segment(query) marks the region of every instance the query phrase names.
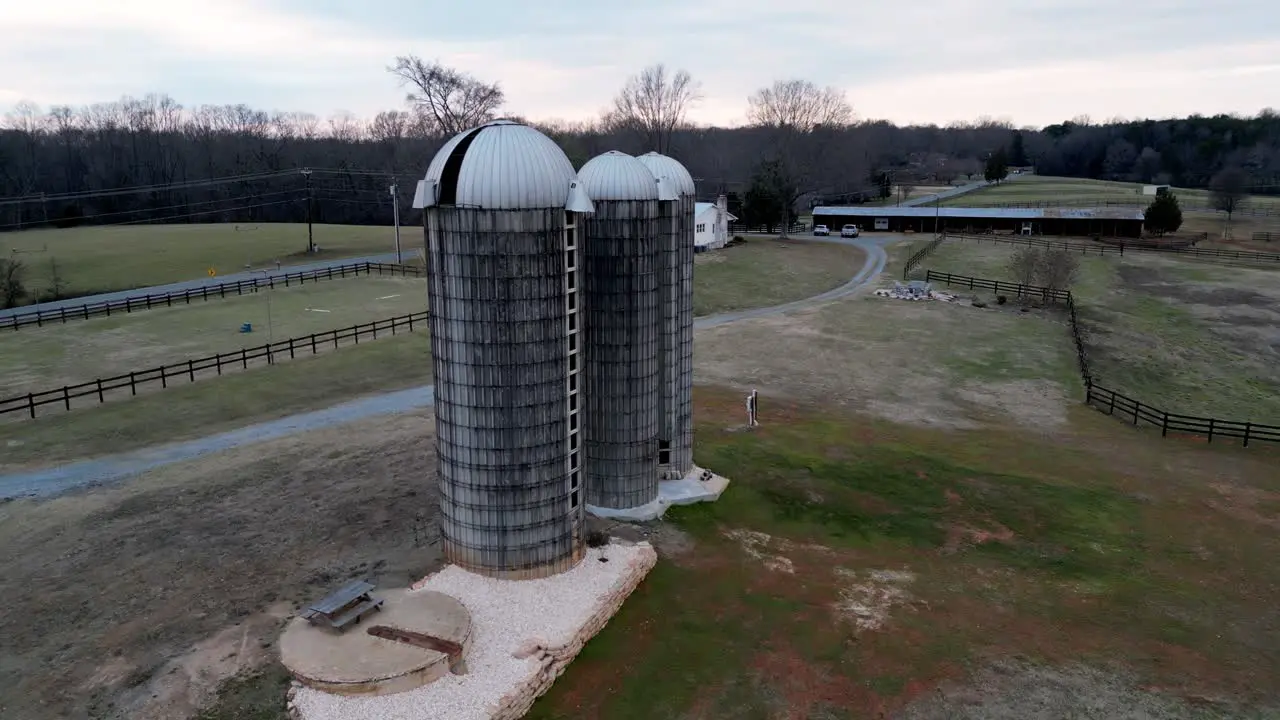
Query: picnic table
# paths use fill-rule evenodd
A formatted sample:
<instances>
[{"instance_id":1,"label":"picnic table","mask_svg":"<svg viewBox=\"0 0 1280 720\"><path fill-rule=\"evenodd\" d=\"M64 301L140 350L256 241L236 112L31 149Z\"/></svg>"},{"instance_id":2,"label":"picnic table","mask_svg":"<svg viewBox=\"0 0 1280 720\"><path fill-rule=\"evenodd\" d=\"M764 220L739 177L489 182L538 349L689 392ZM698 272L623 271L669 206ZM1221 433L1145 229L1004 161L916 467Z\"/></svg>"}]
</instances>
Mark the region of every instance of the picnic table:
<instances>
[{"instance_id":1,"label":"picnic table","mask_svg":"<svg viewBox=\"0 0 1280 720\"><path fill-rule=\"evenodd\" d=\"M302 616L312 624L339 630L351 624L357 623L364 614L380 609L384 600L374 598L369 594L376 586L364 580L354 580L303 611Z\"/></svg>"}]
</instances>

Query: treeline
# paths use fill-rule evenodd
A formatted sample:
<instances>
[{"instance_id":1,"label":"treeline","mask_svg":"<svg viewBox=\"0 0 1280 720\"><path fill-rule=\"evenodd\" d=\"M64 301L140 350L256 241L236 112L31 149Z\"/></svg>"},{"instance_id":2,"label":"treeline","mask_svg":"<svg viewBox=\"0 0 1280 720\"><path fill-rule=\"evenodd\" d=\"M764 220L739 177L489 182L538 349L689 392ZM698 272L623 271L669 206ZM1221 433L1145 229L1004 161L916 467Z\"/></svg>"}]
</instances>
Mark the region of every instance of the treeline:
<instances>
[{"instance_id":1,"label":"treeline","mask_svg":"<svg viewBox=\"0 0 1280 720\"><path fill-rule=\"evenodd\" d=\"M0 229L148 222L298 222L310 212L315 222L375 224L391 223L390 185L398 182L401 208L408 207L416 181L445 137L419 114L392 110L365 121L343 114L323 120L307 114L265 112L242 105L185 109L168 96L156 95L79 108L57 107L46 112L26 105L9 114L0 133ZM829 197L879 190L887 174L900 183L948 184L982 177L992 155L1003 151L1011 165L1033 164L1044 174L1205 186L1223 167L1243 168L1255 192L1280 192L1280 116L1266 111L1252 118L1222 116L1103 124L1074 121L1032 131L990 121L939 126L898 126L882 121L862 121L839 127L817 126L806 137L822 134L821 151L805 158L804 183L794 194ZM709 199L724 191L745 196L776 139L776 129L754 126L739 128L675 128L662 142L694 174L700 196ZM651 148L651 139L622 123L535 123L557 141L576 165L611 148L639 154ZM411 211L401 221L416 222Z\"/></svg>"}]
</instances>

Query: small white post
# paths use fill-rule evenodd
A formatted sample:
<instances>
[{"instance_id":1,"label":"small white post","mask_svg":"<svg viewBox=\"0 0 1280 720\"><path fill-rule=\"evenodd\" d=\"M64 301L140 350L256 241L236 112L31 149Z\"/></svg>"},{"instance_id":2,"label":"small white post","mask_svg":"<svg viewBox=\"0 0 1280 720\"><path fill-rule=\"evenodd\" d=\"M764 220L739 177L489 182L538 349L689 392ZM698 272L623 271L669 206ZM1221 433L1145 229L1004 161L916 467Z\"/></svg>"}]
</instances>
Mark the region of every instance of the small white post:
<instances>
[{"instance_id":1,"label":"small white post","mask_svg":"<svg viewBox=\"0 0 1280 720\"><path fill-rule=\"evenodd\" d=\"M393 219L394 227L397 264L403 264L400 235L400 227L398 207L398 196L397 194L398 186L394 181L389 190L392 199L393 209Z\"/></svg>"}]
</instances>

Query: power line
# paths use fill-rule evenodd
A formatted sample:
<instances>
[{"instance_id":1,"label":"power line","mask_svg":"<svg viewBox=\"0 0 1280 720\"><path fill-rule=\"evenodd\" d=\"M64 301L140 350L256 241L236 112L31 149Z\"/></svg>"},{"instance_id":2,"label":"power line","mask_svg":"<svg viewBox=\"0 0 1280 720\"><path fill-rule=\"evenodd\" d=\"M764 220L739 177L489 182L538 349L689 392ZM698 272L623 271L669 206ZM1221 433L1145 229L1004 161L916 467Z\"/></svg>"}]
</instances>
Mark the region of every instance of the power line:
<instances>
[{"instance_id":1,"label":"power line","mask_svg":"<svg viewBox=\"0 0 1280 720\"><path fill-rule=\"evenodd\" d=\"M37 221L10 223L0 226L2 230L19 229L26 227L34 229L38 226L56 225L61 222L65 222L95 226L106 226L123 223L98 223L93 221L99 218L115 217L123 215L133 215L183 209L228 202L261 200L265 198L295 195L287 201L296 201L306 198L296 189L259 194L251 197L237 197L195 201L160 207L153 207L76 216L60 217L53 221ZM147 220L142 218L139 222Z\"/></svg>"},{"instance_id":2,"label":"power line","mask_svg":"<svg viewBox=\"0 0 1280 720\"><path fill-rule=\"evenodd\" d=\"M38 195L30 195L8 198L0 198L0 206L52 201L68 201L135 194L170 191L189 190L241 182L253 182L296 174L297 171L277 171L165 184L127 187L108 190L98 190Z\"/></svg>"},{"instance_id":3,"label":"power line","mask_svg":"<svg viewBox=\"0 0 1280 720\"><path fill-rule=\"evenodd\" d=\"M291 204L296 202L301 198L294 198L263 203L259 203L176 214L159 217L103 223L85 223L75 227L82 228L94 228L126 226L185 219L207 215L222 213L230 213L245 210Z\"/></svg>"}]
</instances>

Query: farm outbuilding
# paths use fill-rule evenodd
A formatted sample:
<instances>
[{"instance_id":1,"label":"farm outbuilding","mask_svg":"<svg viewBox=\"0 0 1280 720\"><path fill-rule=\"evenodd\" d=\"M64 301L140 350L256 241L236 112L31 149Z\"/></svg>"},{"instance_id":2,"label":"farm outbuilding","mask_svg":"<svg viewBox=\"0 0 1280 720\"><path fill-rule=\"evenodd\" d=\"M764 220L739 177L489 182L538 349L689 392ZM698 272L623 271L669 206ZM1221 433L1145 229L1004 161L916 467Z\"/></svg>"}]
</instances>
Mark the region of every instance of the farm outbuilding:
<instances>
[{"instance_id":1,"label":"farm outbuilding","mask_svg":"<svg viewBox=\"0 0 1280 720\"><path fill-rule=\"evenodd\" d=\"M739 219L727 211L727 197L721 194L715 203L698 202L695 206L695 246L697 250L702 251L721 248L727 244L729 236L728 227L729 222Z\"/></svg>"},{"instance_id":2,"label":"farm outbuilding","mask_svg":"<svg viewBox=\"0 0 1280 720\"><path fill-rule=\"evenodd\" d=\"M1030 208L891 207L818 207L813 210L814 222L835 229L847 224L854 224L864 231L901 232L936 232L939 228L953 232L991 232L1036 235L1120 237L1141 238L1144 216L1141 210L1113 208Z\"/></svg>"}]
</instances>

